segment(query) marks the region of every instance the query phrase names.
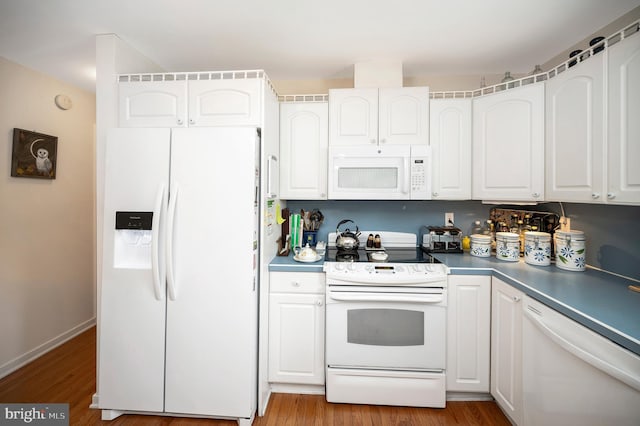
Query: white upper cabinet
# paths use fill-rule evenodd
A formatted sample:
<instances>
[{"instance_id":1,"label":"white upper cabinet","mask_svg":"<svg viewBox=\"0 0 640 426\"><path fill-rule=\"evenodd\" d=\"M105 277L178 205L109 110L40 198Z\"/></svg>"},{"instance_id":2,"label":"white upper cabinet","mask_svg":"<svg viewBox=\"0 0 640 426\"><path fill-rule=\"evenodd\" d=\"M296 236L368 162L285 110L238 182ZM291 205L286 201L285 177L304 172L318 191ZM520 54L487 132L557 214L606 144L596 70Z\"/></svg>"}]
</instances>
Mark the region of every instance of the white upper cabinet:
<instances>
[{"instance_id":1,"label":"white upper cabinet","mask_svg":"<svg viewBox=\"0 0 640 426\"><path fill-rule=\"evenodd\" d=\"M168 81L122 82L118 83L119 93L119 127L185 127L187 123L187 81Z\"/></svg>"},{"instance_id":2,"label":"white upper cabinet","mask_svg":"<svg viewBox=\"0 0 640 426\"><path fill-rule=\"evenodd\" d=\"M572 67L550 79L546 84L546 141L545 145L546 163L546 177L545 198L549 201L599 202L603 200L604 168L606 159L604 125L604 78L605 54L600 53Z\"/></svg>"},{"instance_id":3,"label":"white upper cabinet","mask_svg":"<svg viewBox=\"0 0 640 426\"><path fill-rule=\"evenodd\" d=\"M189 81L189 126L259 126L261 121L261 89L262 81L257 79L222 80L197 80Z\"/></svg>"},{"instance_id":4,"label":"white upper cabinet","mask_svg":"<svg viewBox=\"0 0 640 426\"><path fill-rule=\"evenodd\" d=\"M607 49L609 62L608 67L608 178L608 187L606 197L608 202L619 204L640 204L640 49L640 34L636 34L621 41Z\"/></svg>"},{"instance_id":5,"label":"white upper cabinet","mask_svg":"<svg viewBox=\"0 0 640 426\"><path fill-rule=\"evenodd\" d=\"M411 87L407 88L353 89L329 89L329 143L333 145L368 145L399 144L403 145L420 144L428 144L429 130L429 92L427 87Z\"/></svg>"},{"instance_id":6,"label":"white upper cabinet","mask_svg":"<svg viewBox=\"0 0 640 426\"><path fill-rule=\"evenodd\" d=\"M432 149L432 199L471 199L471 168L472 132L472 104L471 99L431 99L430 104L430 142Z\"/></svg>"},{"instance_id":7,"label":"white upper cabinet","mask_svg":"<svg viewBox=\"0 0 640 426\"><path fill-rule=\"evenodd\" d=\"M150 81L139 82L138 81L119 82L119 127L166 127L229 126L260 126L262 109L262 80L257 78L248 79L192 80Z\"/></svg>"},{"instance_id":8,"label":"white upper cabinet","mask_svg":"<svg viewBox=\"0 0 640 426\"><path fill-rule=\"evenodd\" d=\"M280 195L281 199L327 199L327 194L328 117L328 106L327 102L309 103L290 103L286 102L280 104Z\"/></svg>"},{"instance_id":9,"label":"white upper cabinet","mask_svg":"<svg viewBox=\"0 0 640 426\"><path fill-rule=\"evenodd\" d=\"M473 174L472 195L474 199L488 200L529 201L544 201L544 83L537 83L477 98L473 102Z\"/></svg>"}]
</instances>

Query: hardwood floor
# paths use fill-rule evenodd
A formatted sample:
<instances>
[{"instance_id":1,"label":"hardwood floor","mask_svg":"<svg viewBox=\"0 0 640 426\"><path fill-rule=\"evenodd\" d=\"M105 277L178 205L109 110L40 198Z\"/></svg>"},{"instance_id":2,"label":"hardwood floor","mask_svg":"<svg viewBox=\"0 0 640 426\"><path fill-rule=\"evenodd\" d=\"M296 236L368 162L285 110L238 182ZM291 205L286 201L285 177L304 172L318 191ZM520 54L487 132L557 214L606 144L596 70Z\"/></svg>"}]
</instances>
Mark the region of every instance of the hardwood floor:
<instances>
[{"instance_id":1,"label":"hardwood floor","mask_svg":"<svg viewBox=\"0 0 640 426\"><path fill-rule=\"evenodd\" d=\"M163 417L159 416L125 415L109 422L100 420L100 411L88 408L95 390L96 367L95 363L96 333L94 327L8 376L0 380L0 402L49 403L69 403L71 425L142 425L146 426L165 425L235 425L236 421ZM336 404L327 403L323 396L310 395L273 394L266 415L255 419L253 426L341 425L402 425L406 426L447 425L511 425L494 402L448 402L445 409Z\"/></svg>"}]
</instances>

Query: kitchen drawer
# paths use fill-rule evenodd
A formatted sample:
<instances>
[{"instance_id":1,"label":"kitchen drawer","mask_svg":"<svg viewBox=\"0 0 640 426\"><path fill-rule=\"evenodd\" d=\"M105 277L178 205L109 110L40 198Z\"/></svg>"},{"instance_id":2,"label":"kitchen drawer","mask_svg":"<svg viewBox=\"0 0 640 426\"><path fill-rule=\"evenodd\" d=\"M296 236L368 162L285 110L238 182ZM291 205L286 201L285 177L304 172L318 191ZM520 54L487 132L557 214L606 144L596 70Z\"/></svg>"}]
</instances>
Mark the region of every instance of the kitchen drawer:
<instances>
[{"instance_id":1,"label":"kitchen drawer","mask_svg":"<svg viewBox=\"0 0 640 426\"><path fill-rule=\"evenodd\" d=\"M321 272L270 272L270 289L271 293L279 293L283 292L290 293L320 293L324 294L325 290L325 274Z\"/></svg>"}]
</instances>

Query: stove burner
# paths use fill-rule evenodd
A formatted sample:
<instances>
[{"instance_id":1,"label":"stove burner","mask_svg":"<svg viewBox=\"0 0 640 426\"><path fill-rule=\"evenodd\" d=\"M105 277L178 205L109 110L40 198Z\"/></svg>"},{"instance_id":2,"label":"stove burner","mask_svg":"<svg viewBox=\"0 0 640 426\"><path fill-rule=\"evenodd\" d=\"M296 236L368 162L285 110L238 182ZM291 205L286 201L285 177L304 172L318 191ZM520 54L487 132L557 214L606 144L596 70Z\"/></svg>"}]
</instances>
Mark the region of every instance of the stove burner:
<instances>
[{"instance_id":1,"label":"stove burner","mask_svg":"<svg viewBox=\"0 0 640 426\"><path fill-rule=\"evenodd\" d=\"M359 261L360 256L357 250L338 250L338 251L335 256L335 261L340 262L355 262Z\"/></svg>"}]
</instances>

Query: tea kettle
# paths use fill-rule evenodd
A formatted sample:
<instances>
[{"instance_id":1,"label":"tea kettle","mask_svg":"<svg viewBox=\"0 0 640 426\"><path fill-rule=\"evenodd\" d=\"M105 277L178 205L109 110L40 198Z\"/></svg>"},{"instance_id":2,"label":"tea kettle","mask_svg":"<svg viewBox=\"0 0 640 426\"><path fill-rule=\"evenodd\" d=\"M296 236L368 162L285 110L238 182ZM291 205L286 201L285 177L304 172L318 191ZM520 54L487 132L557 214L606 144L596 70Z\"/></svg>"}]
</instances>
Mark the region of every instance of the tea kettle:
<instances>
[{"instance_id":1,"label":"tea kettle","mask_svg":"<svg viewBox=\"0 0 640 426\"><path fill-rule=\"evenodd\" d=\"M340 222L337 226L336 231L336 248L344 250L353 250L358 248L359 244L359 238L360 233L357 224L355 232L350 231L347 227L344 232L339 231L340 226L346 223L355 223L349 219L345 219Z\"/></svg>"}]
</instances>

